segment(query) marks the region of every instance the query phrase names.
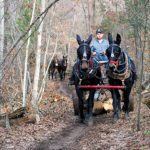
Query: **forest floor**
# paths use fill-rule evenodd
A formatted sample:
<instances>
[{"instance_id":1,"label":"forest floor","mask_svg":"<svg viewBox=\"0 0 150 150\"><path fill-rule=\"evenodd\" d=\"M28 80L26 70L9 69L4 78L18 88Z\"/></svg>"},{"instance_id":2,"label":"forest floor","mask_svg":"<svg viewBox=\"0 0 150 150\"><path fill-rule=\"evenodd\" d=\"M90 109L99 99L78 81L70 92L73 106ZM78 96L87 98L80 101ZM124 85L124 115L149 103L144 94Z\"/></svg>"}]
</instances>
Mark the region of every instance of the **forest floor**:
<instances>
[{"instance_id":1,"label":"forest floor","mask_svg":"<svg viewBox=\"0 0 150 150\"><path fill-rule=\"evenodd\" d=\"M112 112L106 114L94 116L94 124L91 128L85 125L78 122L78 117L74 115L73 106L71 96L73 91L73 87L67 87L67 81L60 82L58 81L49 81L47 89L46 89L39 107L41 119L39 124L24 123L12 125L10 129L0 127L0 150L150 150L150 111L147 106L142 104L141 113L141 131L136 132L136 115L137 111L135 108L135 111L130 113L130 118L127 122L124 118L124 114L122 111L121 117L117 123L113 124L112 121Z\"/></svg>"}]
</instances>

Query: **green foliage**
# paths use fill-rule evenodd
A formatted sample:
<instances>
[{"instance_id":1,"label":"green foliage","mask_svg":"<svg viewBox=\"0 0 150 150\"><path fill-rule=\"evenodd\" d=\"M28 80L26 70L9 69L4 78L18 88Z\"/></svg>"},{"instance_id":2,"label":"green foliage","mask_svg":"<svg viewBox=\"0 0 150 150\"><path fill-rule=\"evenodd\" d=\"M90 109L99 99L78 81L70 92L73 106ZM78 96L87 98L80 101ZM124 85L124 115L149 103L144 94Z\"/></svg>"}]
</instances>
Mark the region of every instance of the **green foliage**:
<instances>
[{"instance_id":1,"label":"green foliage","mask_svg":"<svg viewBox=\"0 0 150 150\"><path fill-rule=\"evenodd\" d=\"M20 11L20 16L18 20L17 21L17 25L19 29L21 32L25 32L29 25L30 25L30 21L32 13L32 5L31 0L24 0L24 1L21 12Z\"/></svg>"},{"instance_id":2,"label":"green foliage","mask_svg":"<svg viewBox=\"0 0 150 150\"><path fill-rule=\"evenodd\" d=\"M31 0L24 0L23 2L22 9L21 9L19 17L16 22L17 25L19 30L23 33L29 28L32 15L33 5L33 1ZM37 26L38 26L38 22L33 28L32 26L32 32L33 32L31 36L31 44L34 44L36 40L37 36L37 33L35 32L34 31ZM38 0L36 4L37 5L36 8L36 12L34 18L36 18L36 17L39 12L39 11L38 7L40 3L38 2L41 0Z\"/></svg>"},{"instance_id":3,"label":"green foliage","mask_svg":"<svg viewBox=\"0 0 150 150\"><path fill-rule=\"evenodd\" d=\"M129 24L134 28L139 29L137 30L141 30L147 26L147 20L146 15L149 15L150 14L149 10L150 8L150 4L149 4L150 2L147 0L135 0L137 1L129 0L125 0L126 7L127 11L128 19Z\"/></svg>"}]
</instances>

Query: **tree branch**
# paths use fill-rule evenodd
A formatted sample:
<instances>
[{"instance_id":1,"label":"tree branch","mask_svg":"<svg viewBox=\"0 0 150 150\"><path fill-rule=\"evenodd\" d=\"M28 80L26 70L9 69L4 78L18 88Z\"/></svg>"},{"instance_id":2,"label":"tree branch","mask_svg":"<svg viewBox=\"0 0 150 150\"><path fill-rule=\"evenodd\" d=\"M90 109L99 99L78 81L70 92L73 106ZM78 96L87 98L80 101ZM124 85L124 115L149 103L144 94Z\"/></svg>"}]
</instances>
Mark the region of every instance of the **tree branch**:
<instances>
[{"instance_id":1,"label":"tree branch","mask_svg":"<svg viewBox=\"0 0 150 150\"><path fill-rule=\"evenodd\" d=\"M33 22L28 28L17 40L14 44L10 49L10 50L6 56L3 61L0 65L0 66L3 65L7 58L10 54L16 47L20 41L24 38L31 29L40 18L45 14L45 16L46 16L49 10L53 5L59 1L61 0L56 0L54 1L40 14Z\"/></svg>"}]
</instances>

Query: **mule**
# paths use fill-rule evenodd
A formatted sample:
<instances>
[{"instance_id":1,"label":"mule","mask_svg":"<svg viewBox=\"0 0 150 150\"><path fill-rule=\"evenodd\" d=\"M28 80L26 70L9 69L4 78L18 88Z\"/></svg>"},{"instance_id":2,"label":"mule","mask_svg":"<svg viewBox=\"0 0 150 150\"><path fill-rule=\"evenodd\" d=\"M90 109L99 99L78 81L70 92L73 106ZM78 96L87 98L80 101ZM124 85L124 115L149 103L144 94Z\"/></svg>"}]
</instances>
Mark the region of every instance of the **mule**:
<instances>
[{"instance_id":1,"label":"mule","mask_svg":"<svg viewBox=\"0 0 150 150\"><path fill-rule=\"evenodd\" d=\"M92 58L91 52L90 43L92 39L92 35L90 35L86 41L80 39L82 38L78 35L77 35L76 39L78 43L79 46L77 50L78 61L75 64L73 68L73 75L75 86L76 91L78 98L79 113L79 117L81 122L86 124L90 126L91 125L93 124L93 110L94 100L94 96L96 89L82 89L81 90L80 85L98 85L101 77L101 73L99 69L100 68L99 65L96 60ZM84 111L84 94L87 90L89 92L87 100L87 104L86 111Z\"/></svg>"},{"instance_id":2,"label":"mule","mask_svg":"<svg viewBox=\"0 0 150 150\"><path fill-rule=\"evenodd\" d=\"M48 71L49 81L51 77L52 81L55 77L55 81L57 78L57 76L58 70L59 61L56 55L52 60L52 61L49 67Z\"/></svg>"},{"instance_id":3,"label":"mule","mask_svg":"<svg viewBox=\"0 0 150 150\"><path fill-rule=\"evenodd\" d=\"M66 73L67 65L67 56L62 56L64 57L60 60L59 61L58 65L58 69L60 80L65 80Z\"/></svg>"},{"instance_id":4,"label":"mule","mask_svg":"<svg viewBox=\"0 0 150 150\"><path fill-rule=\"evenodd\" d=\"M125 115L125 119L128 119L129 117L129 98L134 82L136 79L136 73L134 70L135 66L133 62L128 55L128 54L123 51L122 50L120 46L121 41L121 37L118 33L115 41L113 40L112 35L110 32L108 35L108 40L110 45L108 49L106 50L106 54L109 60L108 74L109 84L112 85L121 85L125 86L125 89L123 89L124 108ZM118 89L111 89L111 92L113 100L113 107L114 111L113 116L113 122L115 123L119 118L119 117L121 110L121 101L120 94Z\"/></svg>"}]
</instances>

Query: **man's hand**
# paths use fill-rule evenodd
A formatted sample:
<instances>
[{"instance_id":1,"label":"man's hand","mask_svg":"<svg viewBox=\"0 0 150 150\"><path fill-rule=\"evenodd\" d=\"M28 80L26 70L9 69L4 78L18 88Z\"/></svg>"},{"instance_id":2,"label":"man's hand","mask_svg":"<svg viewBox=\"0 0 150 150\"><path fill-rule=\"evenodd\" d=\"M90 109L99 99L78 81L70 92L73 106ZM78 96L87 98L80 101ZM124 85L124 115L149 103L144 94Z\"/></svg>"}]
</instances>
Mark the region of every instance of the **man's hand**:
<instances>
[{"instance_id":1,"label":"man's hand","mask_svg":"<svg viewBox=\"0 0 150 150\"><path fill-rule=\"evenodd\" d=\"M104 51L99 54L104 54L105 56L106 52Z\"/></svg>"},{"instance_id":2,"label":"man's hand","mask_svg":"<svg viewBox=\"0 0 150 150\"><path fill-rule=\"evenodd\" d=\"M96 54L95 50L93 53L92 51L92 55L95 56Z\"/></svg>"}]
</instances>

